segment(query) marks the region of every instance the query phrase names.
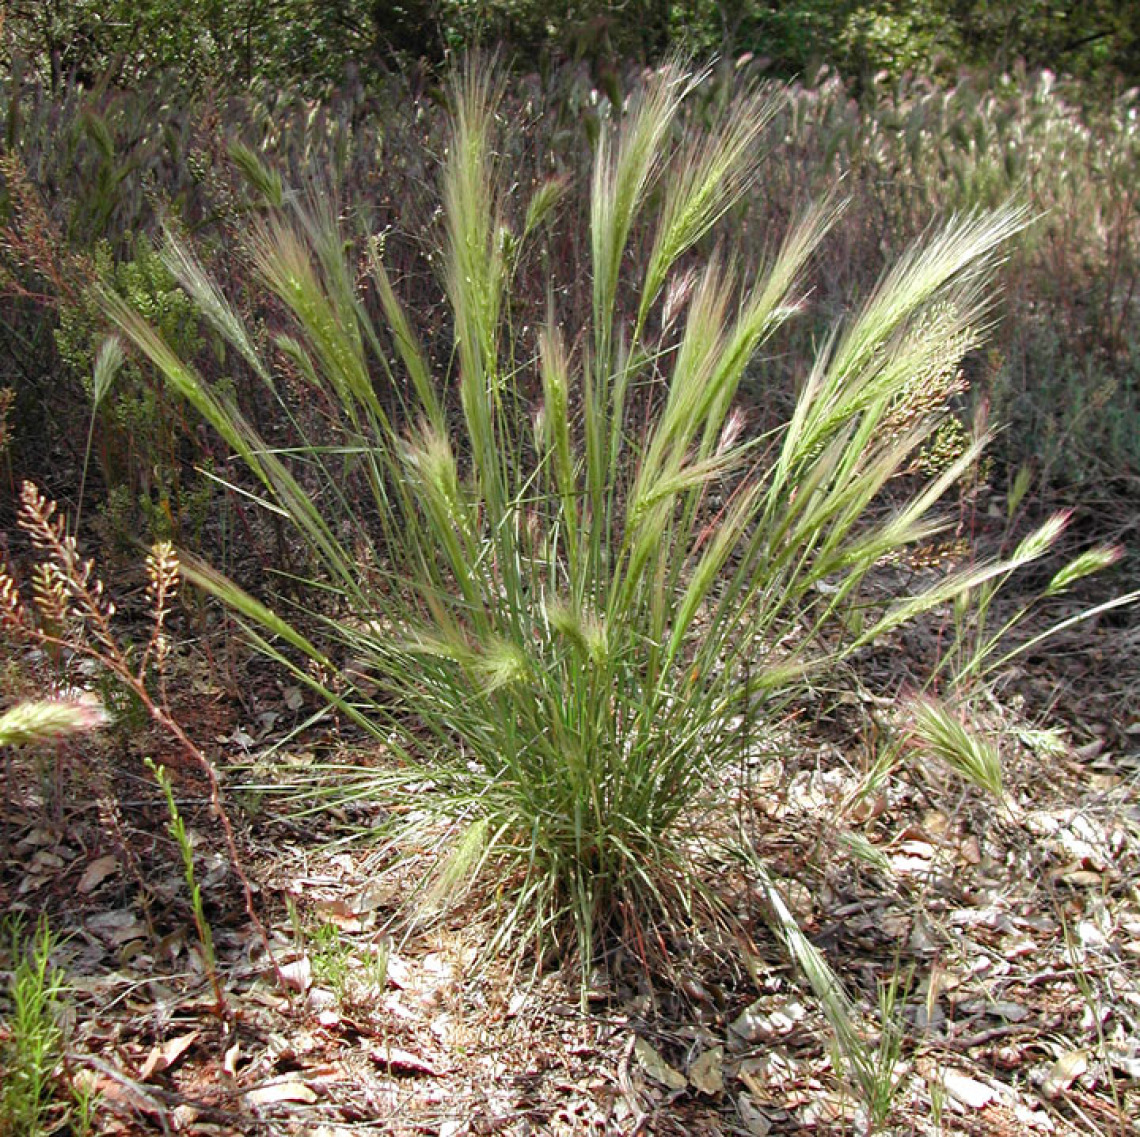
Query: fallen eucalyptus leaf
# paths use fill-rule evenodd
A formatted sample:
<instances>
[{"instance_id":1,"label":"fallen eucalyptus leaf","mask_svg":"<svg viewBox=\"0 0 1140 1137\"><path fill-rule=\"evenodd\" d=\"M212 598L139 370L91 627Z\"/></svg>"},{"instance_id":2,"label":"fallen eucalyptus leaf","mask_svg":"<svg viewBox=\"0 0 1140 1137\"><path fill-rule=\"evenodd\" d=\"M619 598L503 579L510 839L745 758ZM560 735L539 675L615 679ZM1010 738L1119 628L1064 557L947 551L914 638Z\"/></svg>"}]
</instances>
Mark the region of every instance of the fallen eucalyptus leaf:
<instances>
[{"instance_id":1,"label":"fallen eucalyptus leaf","mask_svg":"<svg viewBox=\"0 0 1140 1137\"><path fill-rule=\"evenodd\" d=\"M80 894L86 894L92 891L109 876L118 871L119 865L117 857L111 853L95 859L88 865L79 882L77 887Z\"/></svg>"},{"instance_id":2,"label":"fallen eucalyptus leaf","mask_svg":"<svg viewBox=\"0 0 1140 1137\"><path fill-rule=\"evenodd\" d=\"M771 1122L766 1115L754 1106L746 1093L742 1093L738 1096L737 1103L738 1112L751 1137L767 1137L771 1129Z\"/></svg>"},{"instance_id":3,"label":"fallen eucalyptus leaf","mask_svg":"<svg viewBox=\"0 0 1140 1137\"><path fill-rule=\"evenodd\" d=\"M668 1064L648 1042L638 1036L634 1043L634 1054L639 1064L648 1076L672 1090L684 1090L688 1084L686 1077Z\"/></svg>"},{"instance_id":4,"label":"fallen eucalyptus leaf","mask_svg":"<svg viewBox=\"0 0 1140 1137\"><path fill-rule=\"evenodd\" d=\"M285 1102L300 1102L310 1104L318 1101L318 1096L308 1085L296 1080L289 1079L258 1087L246 1093L245 1098L250 1105L267 1105Z\"/></svg>"},{"instance_id":5,"label":"fallen eucalyptus leaf","mask_svg":"<svg viewBox=\"0 0 1140 1137\"><path fill-rule=\"evenodd\" d=\"M1062 1054L1053 1064L1042 1085L1042 1092L1049 1097L1053 1097L1068 1089L1076 1079L1083 1075L1089 1068L1089 1052L1085 1049L1074 1049Z\"/></svg>"},{"instance_id":6,"label":"fallen eucalyptus leaf","mask_svg":"<svg viewBox=\"0 0 1140 1137\"><path fill-rule=\"evenodd\" d=\"M168 1069L175 1064L200 1035L200 1031L196 1030L169 1040L162 1045L153 1047L138 1074L138 1081L145 1082L156 1072Z\"/></svg>"},{"instance_id":7,"label":"fallen eucalyptus leaf","mask_svg":"<svg viewBox=\"0 0 1140 1137\"><path fill-rule=\"evenodd\" d=\"M281 966L279 970L279 978L287 988L303 993L310 987L312 980L312 966L308 956L303 956L296 960Z\"/></svg>"},{"instance_id":8,"label":"fallen eucalyptus leaf","mask_svg":"<svg viewBox=\"0 0 1140 1137\"><path fill-rule=\"evenodd\" d=\"M715 1046L700 1054L690 1067L688 1074L689 1081L699 1092L711 1095L720 1094L724 1088L723 1065L724 1049L720 1046Z\"/></svg>"},{"instance_id":9,"label":"fallen eucalyptus leaf","mask_svg":"<svg viewBox=\"0 0 1140 1137\"><path fill-rule=\"evenodd\" d=\"M953 1070L947 1070L942 1077L943 1085L948 1095L960 1104L972 1109L981 1109L995 1099L996 1095L994 1090L984 1083Z\"/></svg>"},{"instance_id":10,"label":"fallen eucalyptus leaf","mask_svg":"<svg viewBox=\"0 0 1140 1137\"><path fill-rule=\"evenodd\" d=\"M420 1076L439 1077L439 1071L424 1059L410 1051L398 1047L374 1047L369 1054L372 1060L386 1069L394 1076Z\"/></svg>"}]
</instances>

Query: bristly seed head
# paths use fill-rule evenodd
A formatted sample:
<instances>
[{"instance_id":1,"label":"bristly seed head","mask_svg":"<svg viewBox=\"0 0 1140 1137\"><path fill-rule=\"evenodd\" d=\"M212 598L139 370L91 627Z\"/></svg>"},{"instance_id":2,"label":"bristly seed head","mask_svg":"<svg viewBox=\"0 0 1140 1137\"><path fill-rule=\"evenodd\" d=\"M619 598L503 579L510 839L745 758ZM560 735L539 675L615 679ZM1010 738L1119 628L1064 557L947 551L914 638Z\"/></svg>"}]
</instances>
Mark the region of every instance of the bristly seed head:
<instances>
[{"instance_id":1,"label":"bristly seed head","mask_svg":"<svg viewBox=\"0 0 1140 1137\"><path fill-rule=\"evenodd\" d=\"M662 313L662 332L667 331L673 324L692 294L698 276L694 269L690 268L668 282Z\"/></svg>"},{"instance_id":2,"label":"bristly seed head","mask_svg":"<svg viewBox=\"0 0 1140 1137\"><path fill-rule=\"evenodd\" d=\"M87 694L75 699L27 702L16 705L0 716L0 745L18 745L43 742L73 734L86 732L102 727L109 721L106 712L96 696Z\"/></svg>"},{"instance_id":3,"label":"bristly seed head","mask_svg":"<svg viewBox=\"0 0 1140 1137\"><path fill-rule=\"evenodd\" d=\"M727 453L733 446L740 436L746 424L746 417L742 409L737 407L732 410L721 431L716 450L717 457Z\"/></svg>"}]
</instances>

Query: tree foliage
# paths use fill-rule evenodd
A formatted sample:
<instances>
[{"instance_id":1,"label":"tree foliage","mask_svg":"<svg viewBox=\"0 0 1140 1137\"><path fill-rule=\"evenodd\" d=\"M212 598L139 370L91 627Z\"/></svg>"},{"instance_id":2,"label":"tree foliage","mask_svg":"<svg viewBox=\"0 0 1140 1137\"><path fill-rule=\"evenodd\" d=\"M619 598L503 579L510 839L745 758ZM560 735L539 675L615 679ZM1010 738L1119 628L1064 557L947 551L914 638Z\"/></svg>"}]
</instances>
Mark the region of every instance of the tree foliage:
<instances>
[{"instance_id":1,"label":"tree foliage","mask_svg":"<svg viewBox=\"0 0 1140 1137\"><path fill-rule=\"evenodd\" d=\"M808 72L825 63L855 78L879 72L953 70L962 65L1011 66L1018 61L1082 77L1140 79L1140 0L750 0L628 0L618 7L593 0L322 0L15 0L9 0L4 28L8 60L25 62L56 88L62 83L134 85L158 71L176 69L187 84L261 81L316 89L341 81L346 74L423 61L433 66L466 47L491 45L528 66L543 58L571 56L597 62L655 58L678 48L698 54L748 52L765 61L772 74L788 77Z\"/></svg>"}]
</instances>

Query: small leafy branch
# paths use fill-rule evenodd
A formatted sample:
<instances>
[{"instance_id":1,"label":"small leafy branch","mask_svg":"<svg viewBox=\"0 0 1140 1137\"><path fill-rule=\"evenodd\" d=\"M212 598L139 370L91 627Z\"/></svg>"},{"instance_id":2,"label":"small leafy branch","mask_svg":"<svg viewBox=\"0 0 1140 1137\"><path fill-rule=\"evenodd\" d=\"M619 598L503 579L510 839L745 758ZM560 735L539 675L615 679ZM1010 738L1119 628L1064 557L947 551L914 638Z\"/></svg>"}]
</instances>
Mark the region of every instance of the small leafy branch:
<instances>
[{"instance_id":1,"label":"small leafy branch","mask_svg":"<svg viewBox=\"0 0 1140 1137\"><path fill-rule=\"evenodd\" d=\"M75 1083L69 1089L70 1101L61 1101L55 1087L65 1039L59 1020L61 997L65 991L63 976L50 960L59 942L44 916L31 932L27 932L20 916L4 921L0 943L10 960L11 976L8 987L8 1007L4 1017L0 1051L0 1132L37 1137L60 1131L61 1120L70 1124L69 1133L90 1133L91 1095ZM34 711L23 717L21 730L35 723L34 736L42 739L44 731L81 729L78 717L52 716ZM11 735L0 734L0 738L12 741ZM6 714L0 723L10 719Z\"/></svg>"},{"instance_id":2,"label":"small leafy branch","mask_svg":"<svg viewBox=\"0 0 1140 1137\"><path fill-rule=\"evenodd\" d=\"M24 1132L39 1132L52 1095L51 1083L61 1047L61 1033L55 1014L62 981L49 963L53 938L45 920L40 922L29 945L25 945L20 923L12 923L8 929L13 972L10 988L12 1009L8 1024L8 1040L5 1049L5 1065L9 1070L0 1104L0 1116L6 1124L25 1127Z\"/></svg>"},{"instance_id":3,"label":"small leafy branch","mask_svg":"<svg viewBox=\"0 0 1140 1137\"><path fill-rule=\"evenodd\" d=\"M59 658L71 652L94 661L128 688L153 722L170 735L205 777L211 810L219 824L230 860L241 887L246 913L261 939L273 968L277 967L265 928L255 908L251 885L242 865L233 828L226 811L220 781L211 761L171 715L164 698L156 701L148 687L148 674L157 672L161 689L170 649L166 622L181 579L181 566L170 542L158 542L147 555L148 591L152 615L150 635L135 664L119 640L112 625L115 609L95 571L93 560L81 558L75 537L67 532L65 521L53 503L28 481L22 485L19 522L40 557L31 570L31 604L25 602L10 566L0 561L0 628L15 639L38 645ZM30 741L100 725L105 718L103 710L86 698L25 704L0 717L0 743Z\"/></svg>"}]
</instances>

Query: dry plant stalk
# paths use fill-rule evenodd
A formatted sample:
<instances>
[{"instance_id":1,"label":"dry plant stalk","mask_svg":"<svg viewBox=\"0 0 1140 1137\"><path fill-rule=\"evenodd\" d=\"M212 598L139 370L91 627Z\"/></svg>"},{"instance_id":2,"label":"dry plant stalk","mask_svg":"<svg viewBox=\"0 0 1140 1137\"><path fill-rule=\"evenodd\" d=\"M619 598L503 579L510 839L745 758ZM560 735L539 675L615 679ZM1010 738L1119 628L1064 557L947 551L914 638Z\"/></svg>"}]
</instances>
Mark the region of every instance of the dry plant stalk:
<instances>
[{"instance_id":1,"label":"dry plant stalk","mask_svg":"<svg viewBox=\"0 0 1140 1137\"><path fill-rule=\"evenodd\" d=\"M0 387L0 455L4 452L10 444L12 436L9 419L15 400L15 390L9 387Z\"/></svg>"},{"instance_id":2,"label":"dry plant stalk","mask_svg":"<svg viewBox=\"0 0 1140 1137\"><path fill-rule=\"evenodd\" d=\"M213 764L170 713L165 694L165 667L171 648L165 625L182 576L178 558L170 542L158 542L147 557L148 589L152 615L151 633L137 665L133 666L111 627L115 609L94 569L94 561L80 557L75 537L67 533L64 517L58 515L56 503L48 500L31 482L23 482L18 523L43 559L32 570L32 607L25 603L10 567L0 561L0 628L14 637L39 646L53 654L70 651L95 661L127 686L143 706L151 720L171 736L206 778L210 807L221 828L230 861L242 889L245 910L282 985L286 987L264 926L256 911L251 884L242 865L234 831L224 805L222 789ZM152 665L160 678L160 699L153 699L145 679Z\"/></svg>"},{"instance_id":3,"label":"dry plant stalk","mask_svg":"<svg viewBox=\"0 0 1140 1137\"><path fill-rule=\"evenodd\" d=\"M95 270L91 259L70 251L58 225L51 218L20 159L12 154L0 155L0 173L9 192L12 204L12 219L0 231L0 248L16 268L35 275L49 286L46 294L31 290L4 267L0 266L0 291L53 307L77 304L85 288L95 282Z\"/></svg>"}]
</instances>

